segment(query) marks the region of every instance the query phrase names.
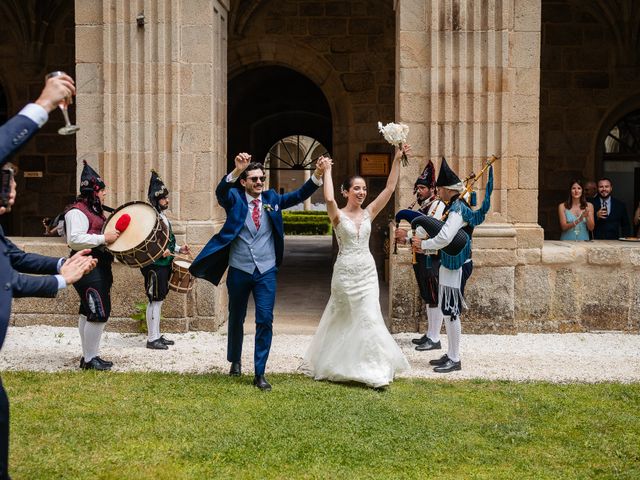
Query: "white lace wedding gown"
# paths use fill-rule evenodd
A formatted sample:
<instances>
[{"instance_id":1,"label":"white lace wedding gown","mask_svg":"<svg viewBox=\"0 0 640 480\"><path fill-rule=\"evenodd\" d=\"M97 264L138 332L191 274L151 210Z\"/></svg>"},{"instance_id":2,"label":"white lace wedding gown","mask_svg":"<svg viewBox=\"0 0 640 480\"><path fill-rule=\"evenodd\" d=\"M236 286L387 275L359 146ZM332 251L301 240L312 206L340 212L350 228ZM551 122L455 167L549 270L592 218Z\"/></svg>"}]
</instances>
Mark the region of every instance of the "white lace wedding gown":
<instances>
[{"instance_id":1,"label":"white lace wedding gown","mask_svg":"<svg viewBox=\"0 0 640 480\"><path fill-rule=\"evenodd\" d=\"M350 218L340 211L340 223L334 228L340 250L334 266L331 288L331 295L316 332L304 357L301 371L317 380L346 381L360 382L372 387L383 387L393 381L395 373L409 369L408 362L386 327L380 308L378 277L374 260L369 249L369 239L371 231L370 213L366 210L359 230Z\"/></svg>"}]
</instances>

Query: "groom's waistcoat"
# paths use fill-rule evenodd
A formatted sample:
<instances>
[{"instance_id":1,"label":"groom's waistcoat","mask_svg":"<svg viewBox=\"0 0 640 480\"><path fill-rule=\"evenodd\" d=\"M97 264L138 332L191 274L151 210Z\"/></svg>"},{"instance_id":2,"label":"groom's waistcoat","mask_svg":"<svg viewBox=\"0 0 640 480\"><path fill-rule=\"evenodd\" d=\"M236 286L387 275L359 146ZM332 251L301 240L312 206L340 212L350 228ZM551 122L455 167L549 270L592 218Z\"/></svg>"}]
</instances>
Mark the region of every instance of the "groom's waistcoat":
<instances>
[{"instance_id":1,"label":"groom's waistcoat","mask_svg":"<svg viewBox=\"0 0 640 480\"><path fill-rule=\"evenodd\" d=\"M229 266L236 268L250 274L254 272L256 268L263 273L276 266L276 258L271 221L265 211L261 216L260 229L256 231L255 225L251 216L251 208L249 208L244 224L239 234L231 243L230 247Z\"/></svg>"}]
</instances>

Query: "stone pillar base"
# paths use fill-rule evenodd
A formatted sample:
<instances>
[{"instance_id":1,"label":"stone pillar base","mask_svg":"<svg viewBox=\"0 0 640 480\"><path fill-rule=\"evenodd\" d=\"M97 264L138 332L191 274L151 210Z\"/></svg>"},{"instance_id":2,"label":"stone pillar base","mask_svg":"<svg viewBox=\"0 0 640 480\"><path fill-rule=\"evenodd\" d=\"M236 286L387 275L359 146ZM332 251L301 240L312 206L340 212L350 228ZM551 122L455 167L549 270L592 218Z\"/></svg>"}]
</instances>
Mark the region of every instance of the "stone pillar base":
<instances>
[{"instance_id":1,"label":"stone pillar base","mask_svg":"<svg viewBox=\"0 0 640 480\"><path fill-rule=\"evenodd\" d=\"M474 237L474 272L467 285L465 295L469 308L463 315L463 330L468 333L556 333L612 330L634 332L640 332L640 248L637 244L613 241L575 242L545 241L540 248L477 248L477 244L501 230L489 225L478 238ZM398 254L390 256L391 283L390 294L390 328L391 332L424 331L424 314L411 266L411 253L407 247L398 247ZM527 235L536 238L536 228L516 228L514 238L518 239L518 232L528 230ZM508 236L496 236L494 246L502 246L510 241Z\"/></svg>"}]
</instances>

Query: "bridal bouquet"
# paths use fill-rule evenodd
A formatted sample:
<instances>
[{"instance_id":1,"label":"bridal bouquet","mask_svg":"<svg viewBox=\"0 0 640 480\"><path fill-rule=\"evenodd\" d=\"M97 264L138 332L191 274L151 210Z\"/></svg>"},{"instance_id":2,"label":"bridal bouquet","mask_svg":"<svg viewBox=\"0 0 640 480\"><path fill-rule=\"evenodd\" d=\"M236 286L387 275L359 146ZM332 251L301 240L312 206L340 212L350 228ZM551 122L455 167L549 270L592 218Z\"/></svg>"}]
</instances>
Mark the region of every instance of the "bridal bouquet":
<instances>
[{"instance_id":1,"label":"bridal bouquet","mask_svg":"<svg viewBox=\"0 0 640 480\"><path fill-rule=\"evenodd\" d=\"M409 127L405 124L389 123L385 125L378 121L378 128L387 142L401 149L406 142L409 131ZM409 163L406 155L403 151L401 162L404 167Z\"/></svg>"}]
</instances>

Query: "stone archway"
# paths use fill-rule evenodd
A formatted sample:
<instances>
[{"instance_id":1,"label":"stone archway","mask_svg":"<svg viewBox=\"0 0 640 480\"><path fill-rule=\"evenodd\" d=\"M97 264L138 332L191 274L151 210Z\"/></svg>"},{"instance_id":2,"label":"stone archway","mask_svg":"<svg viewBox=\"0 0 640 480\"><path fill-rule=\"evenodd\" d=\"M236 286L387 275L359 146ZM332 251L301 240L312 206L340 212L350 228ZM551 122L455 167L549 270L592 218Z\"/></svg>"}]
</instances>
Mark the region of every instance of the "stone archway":
<instances>
[{"instance_id":1,"label":"stone archway","mask_svg":"<svg viewBox=\"0 0 640 480\"><path fill-rule=\"evenodd\" d=\"M291 69L279 66L260 66L240 72L228 81L228 149L227 156L229 168L233 165L233 159L239 151L249 151L256 161L263 161L271 146L280 139L292 135L306 135L318 139L325 145L332 146L332 117L327 99L319 87L307 77Z\"/></svg>"},{"instance_id":2,"label":"stone archway","mask_svg":"<svg viewBox=\"0 0 640 480\"><path fill-rule=\"evenodd\" d=\"M285 63L290 51L278 49L284 57L270 60L263 57L244 58L245 62L241 67L232 63L230 54L228 93L228 142L227 161L229 170L236 154L241 151L249 151L255 161L263 162L274 144L292 135L305 135L317 139L331 151L334 144L333 140L336 129L330 100L317 82L321 77L316 70L313 79L306 76L310 69L298 64L295 69ZM285 243L285 258L278 274L278 291L274 312L277 319L276 331L297 333L314 331L330 294L332 255L332 236L288 236ZM278 170L270 173L271 188L285 187L285 192L297 188L309 177L311 170ZM320 188L313 196L314 202L322 202L323 196ZM307 295L307 291L314 291L312 302ZM249 314L251 318L253 305L249 305ZM290 182L284 181L285 175Z\"/></svg>"},{"instance_id":3,"label":"stone archway","mask_svg":"<svg viewBox=\"0 0 640 480\"><path fill-rule=\"evenodd\" d=\"M317 86L325 97L330 110L332 125L332 151L335 158L351 158L355 153L350 147L348 140L350 136L350 127L353 122L349 97L338 75L329 63L311 49L302 45L271 39L266 39L262 41L243 41L229 46L228 57L228 75L232 80L244 72L256 68L267 66L284 67L295 71L307 78ZM336 172L345 175L349 173L348 162L342 162Z\"/></svg>"}]
</instances>

